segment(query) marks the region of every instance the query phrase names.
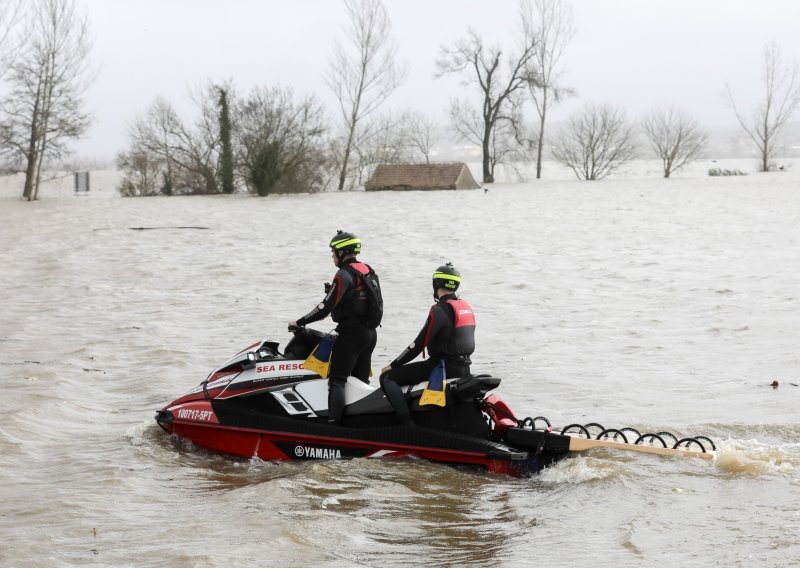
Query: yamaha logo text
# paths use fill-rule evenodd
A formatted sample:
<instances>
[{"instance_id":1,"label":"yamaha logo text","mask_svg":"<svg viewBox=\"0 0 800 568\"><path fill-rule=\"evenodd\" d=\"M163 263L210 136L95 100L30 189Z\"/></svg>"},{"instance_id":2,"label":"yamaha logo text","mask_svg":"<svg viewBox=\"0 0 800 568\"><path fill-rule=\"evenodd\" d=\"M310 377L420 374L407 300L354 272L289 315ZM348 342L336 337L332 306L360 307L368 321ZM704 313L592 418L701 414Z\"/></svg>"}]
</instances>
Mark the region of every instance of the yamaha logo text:
<instances>
[{"instance_id":1,"label":"yamaha logo text","mask_svg":"<svg viewBox=\"0 0 800 568\"><path fill-rule=\"evenodd\" d=\"M341 451L337 449L318 448L303 446L295 446L294 452L296 456L300 458L319 459L341 459Z\"/></svg>"}]
</instances>

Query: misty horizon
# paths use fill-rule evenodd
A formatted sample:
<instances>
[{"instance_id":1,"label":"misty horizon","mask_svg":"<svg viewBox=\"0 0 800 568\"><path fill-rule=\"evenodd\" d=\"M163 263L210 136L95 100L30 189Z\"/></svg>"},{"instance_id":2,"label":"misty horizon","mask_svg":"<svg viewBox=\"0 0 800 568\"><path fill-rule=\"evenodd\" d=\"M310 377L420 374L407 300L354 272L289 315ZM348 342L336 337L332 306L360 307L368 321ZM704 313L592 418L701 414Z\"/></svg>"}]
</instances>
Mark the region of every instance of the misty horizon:
<instances>
[{"instance_id":1,"label":"misty horizon","mask_svg":"<svg viewBox=\"0 0 800 568\"><path fill-rule=\"evenodd\" d=\"M315 94L333 116L336 104L323 80L332 47L342 36L345 17L341 2L231 2L222 13L215 2L147 2L84 0L96 39L92 56L101 71L87 98L87 104L96 118L85 139L75 144L75 156L111 159L125 147L128 125L157 95L175 103L185 117L193 116L188 93L202 84L230 79L243 92L255 85L291 87L297 96ZM732 5L723 1L696 2L678 1L665 6L622 0L600 3L578 0L571 3L577 32L564 57L564 83L575 89L577 95L552 109L552 125L565 121L587 103L608 103L624 109L633 122L655 107L674 106L684 109L711 133L738 128L733 111L725 105L721 92L727 82L743 108L751 108L757 100L761 53L766 42L775 40L788 62L800 57L800 42L792 22L800 21L800 5L787 1ZM474 28L490 43L499 42L511 48L518 27L517 2L490 5L478 1L426 3L416 1L386 5L398 49L398 60L409 65L409 78L387 102L387 112L412 107L446 124L449 98L470 95L456 77L434 78L434 62L441 49ZM211 34L221 38L221 43L202 41ZM800 143L796 134L787 146Z\"/></svg>"}]
</instances>

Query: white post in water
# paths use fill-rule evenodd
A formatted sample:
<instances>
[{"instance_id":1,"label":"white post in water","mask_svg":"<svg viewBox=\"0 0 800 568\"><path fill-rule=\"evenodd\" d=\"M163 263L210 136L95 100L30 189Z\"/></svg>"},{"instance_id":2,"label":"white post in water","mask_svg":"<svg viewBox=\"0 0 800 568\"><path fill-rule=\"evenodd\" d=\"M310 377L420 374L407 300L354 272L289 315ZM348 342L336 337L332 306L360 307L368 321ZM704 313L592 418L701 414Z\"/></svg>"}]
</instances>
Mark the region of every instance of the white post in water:
<instances>
[{"instance_id":1,"label":"white post in water","mask_svg":"<svg viewBox=\"0 0 800 568\"><path fill-rule=\"evenodd\" d=\"M82 194L87 195L90 189L90 178L88 170L87 172L75 172L74 177L75 194L78 195Z\"/></svg>"}]
</instances>

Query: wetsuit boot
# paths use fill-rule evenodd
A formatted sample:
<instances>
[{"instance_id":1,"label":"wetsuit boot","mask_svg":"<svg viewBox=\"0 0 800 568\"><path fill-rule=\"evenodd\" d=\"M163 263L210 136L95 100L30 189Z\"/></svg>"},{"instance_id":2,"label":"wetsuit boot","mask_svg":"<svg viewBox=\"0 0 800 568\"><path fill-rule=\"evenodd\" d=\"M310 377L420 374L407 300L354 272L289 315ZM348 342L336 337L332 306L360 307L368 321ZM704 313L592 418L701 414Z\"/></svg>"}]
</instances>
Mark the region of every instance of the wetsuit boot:
<instances>
[{"instance_id":1,"label":"wetsuit boot","mask_svg":"<svg viewBox=\"0 0 800 568\"><path fill-rule=\"evenodd\" d=\"M410 411L401 388L396 382L388 378L387 375L381 375L380 380L381 386L402 425L411 426L416 425L411 418Z\"/></svg>"},{"instance_id":2,"label":"wetsuit boot","mask_svg":"<svg viewBox=\"0 0 800 568\"><path fill-rule=\"evenodd\" d=\"M342 379L337 377L329 377L329 384L328 411L328 422L337 425L341 425L342 417L345 404L345 387L346 379Z\"/></svg>"}]
</instances>

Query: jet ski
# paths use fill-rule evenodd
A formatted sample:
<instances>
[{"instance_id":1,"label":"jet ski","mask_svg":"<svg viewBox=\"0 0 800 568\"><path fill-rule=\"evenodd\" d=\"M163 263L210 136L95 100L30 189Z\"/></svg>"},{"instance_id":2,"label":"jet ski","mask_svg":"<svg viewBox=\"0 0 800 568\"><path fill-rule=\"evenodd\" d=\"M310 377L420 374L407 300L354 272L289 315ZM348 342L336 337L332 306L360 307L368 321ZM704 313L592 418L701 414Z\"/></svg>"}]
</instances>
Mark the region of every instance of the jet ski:
<instances>
[{"instance_id":1,"label":"jet ski","mask_svg":"<svg viewBox=\"0 0 800 568\"><path fill-rule=\"evenodd\" d=\"M296 331L282 353L277 342L266 340L252 344L212 371L201 384L156 412L155 420L165 431L212 451L244 458L258 457L263 460L319 460L358 458L398 458L411 456L448 464L471 466L497 473L516 475L535 473L572 452L599 446L632 446L620 430L603 431L596 441L567 435L566 430L578 426L589 438L589 432L583 426L571 425L560 434L554 432L544 417L518 419L501 397L491 392L499 387L502 379L483 374L466 376L446 382L444 407L419 404L428 378L422 376L418 384L404 388L415 425L402 425L380 387L349 377L345 389L345 408L341 425L328 423L328 380L303 366L305 361L326 334L303 327ZM648 445L636 450L663 453ZM683 454L706 453L688 451L684 447Z\"/></svg>"},{"instance_id":2,"label":"jet ski","mask_svg":"<svg viewBox=\"0 0 800 568\"><path fill-rule=\"evenodd\" d=\"M510 442L506 434L520 423L499 396L490 393L500 385L501 379L486 375L473 375L446 382L444 406L418 405L428 378L421 377L419 384L404 388L415 425L402 426L380 387L349 377L345 389L345 408L341 425L328 424L328 383L318 374L304 368L305 360L325 334L306 328L296 332L282 353L277 342L266 340L252 344L212 371L201 384L156 412L156 421L166 431L213 451L246 458L257 457L263 460L290 460L401 457L412 456L438 462L474 466L498 473L521 474L536 472L566 454L566 450L545 449L536 439Z\"/></svg>"}]
</instances>

